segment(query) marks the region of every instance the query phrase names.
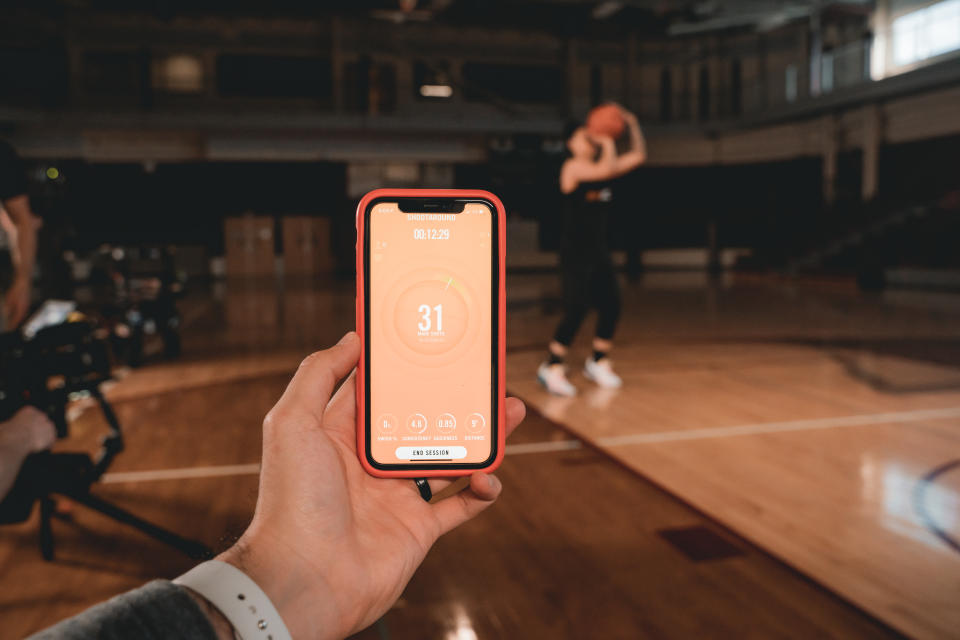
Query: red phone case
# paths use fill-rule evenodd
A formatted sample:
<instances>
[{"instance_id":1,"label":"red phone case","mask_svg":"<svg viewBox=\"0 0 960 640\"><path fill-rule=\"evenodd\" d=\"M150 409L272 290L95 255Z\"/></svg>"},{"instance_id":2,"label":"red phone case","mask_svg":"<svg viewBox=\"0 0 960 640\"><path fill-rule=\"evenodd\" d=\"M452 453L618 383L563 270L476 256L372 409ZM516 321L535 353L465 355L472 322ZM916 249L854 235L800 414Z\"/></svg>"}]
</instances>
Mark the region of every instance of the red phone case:
<instances>
[{"instance_id":1,"label":"red phone case","mask_svg":"<svg viewBox=\"0 0 960 640\"><path fill-rule=\"evenodd\" d=\"M370 475L380 477L432 477L469 475L476 471L493 472L501 463L504 455L505 437L505 257L505 212L502 202L494 194L480 190L433 189L379 189L368 193L359 201L356 217L357 240L356 249L356 329L361 339L361 350L356 379L357 451L361 463ZM497 437L497 450L495 458L488 466L481 469L388 470L377 469L368 462L366 454L365 423L365 367L366 349L364 313L364 286L365 278L362 240L364 236L364 213L371 201L383 197L401 197L476 198L489 201L497 209L498 259L499 284L497 300L498 328L496 348L498 356Z\"/></svg>"}]
</instances>

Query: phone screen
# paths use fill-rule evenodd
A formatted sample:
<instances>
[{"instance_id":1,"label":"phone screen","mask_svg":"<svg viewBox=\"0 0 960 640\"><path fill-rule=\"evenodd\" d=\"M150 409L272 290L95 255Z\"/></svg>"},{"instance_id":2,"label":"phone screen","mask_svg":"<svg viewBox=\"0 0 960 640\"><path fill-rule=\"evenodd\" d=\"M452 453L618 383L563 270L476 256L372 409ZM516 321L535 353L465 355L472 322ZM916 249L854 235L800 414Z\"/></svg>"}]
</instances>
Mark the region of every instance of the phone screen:
<instances>
[{"instance_id":1,"label":"phone screen","mask_svg":"<svg viewBox=\"0 0 960 640\"><path fill-rule=\"evenodd\" d=\"M375 202L366 221L367 297L367 448L373 464L426 467L483 467L494 455L496 427L495 304L497 299L495 214L491 206L482 202L465 202L459 213L414 212L396 202Z\"/></svg>"}]
</instances>

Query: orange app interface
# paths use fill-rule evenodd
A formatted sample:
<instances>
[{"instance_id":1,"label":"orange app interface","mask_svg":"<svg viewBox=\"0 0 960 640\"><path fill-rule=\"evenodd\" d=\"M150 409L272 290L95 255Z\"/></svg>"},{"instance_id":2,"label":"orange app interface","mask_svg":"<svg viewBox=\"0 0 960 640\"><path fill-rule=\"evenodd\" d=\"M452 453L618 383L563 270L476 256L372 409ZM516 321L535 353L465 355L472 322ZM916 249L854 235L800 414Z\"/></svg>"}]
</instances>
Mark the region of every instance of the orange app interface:
<instances>
[{"instance_id":1,"label":"orange app interface","mask_svg":"<svg viewBox=\"0 0 960 640\"><path fill-rule=\"evenodd\" d=\"M487 204L467 202L460 213L410 213L401 211L396 203L377 203L369 216L369 391L370 450L374 461L384 465L420 462L431 464L479 464L491 456L492 385L493 241L493 215Z\"/></svg>"}]
</instances>

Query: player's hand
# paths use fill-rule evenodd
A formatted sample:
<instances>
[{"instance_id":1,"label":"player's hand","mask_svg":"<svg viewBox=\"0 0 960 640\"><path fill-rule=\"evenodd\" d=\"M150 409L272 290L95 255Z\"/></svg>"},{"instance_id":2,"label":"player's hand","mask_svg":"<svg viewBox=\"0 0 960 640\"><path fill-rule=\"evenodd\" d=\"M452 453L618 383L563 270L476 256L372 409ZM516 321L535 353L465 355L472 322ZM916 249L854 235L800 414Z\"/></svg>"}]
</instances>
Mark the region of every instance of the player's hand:
<instances>
[{"instance_id":1,"label":"player's hand","mask_svg":"<svg viewBox=\"0 0 960 640\"><path fill-rule=\"evenodd\" d=\"M22 277L17 277L13 282L10 288L6 293L4 301L4 312L6 320L6 326L11 329L19 325L24 318L29 308L30 302L30 282L28 278Z\"/></svg>"},{"instance_id":2,"label":"player's hand","mask_svg":"<svg viewBox=\"0 0 960 640\"><path fill-rule=\"evenodd\" d=\"M218 558L241 568L268 593L294 638L340 638L366 627L387 611L397 598L438 537L480 513L497 499L502 487L496 476L474 472L467 490L433 504L423 501L412 479L380 479L368 475L357 458L354 368L360 353L360 339L351 331L335 347L310 355L301 365L285 392L264 421L262 466L258 501L253 521L238 543ZM512 432L525 416L525 407L512 397L506 403L506 434ZM434 494L451 483L447 480L432 479ZM337 382L351 374L332 398Z\"/></svg>"},{"instance_id":3,"label":"player's hand","mask_svg":"<svg viewBox=\"0 0 960 640\"><path fill-rule=\"evenodd\" d=\"M620 111L621 115L624 119L627 124L637 124L638 120L635 114L631 111L621 104L617 102L610 102L614 106Z\"/></svg>"},{"instance_id":4,"label":"player's hand","mask_svg":"<svg viewBox=\"0 0 960 640\"><path fill-rule=\"evenodd\" d=\"M587 138L594 144L601 147L608 145L615 145L615 141L613 137L605 134L598 133L586 132Z\"/></svg>"}]
</instances>

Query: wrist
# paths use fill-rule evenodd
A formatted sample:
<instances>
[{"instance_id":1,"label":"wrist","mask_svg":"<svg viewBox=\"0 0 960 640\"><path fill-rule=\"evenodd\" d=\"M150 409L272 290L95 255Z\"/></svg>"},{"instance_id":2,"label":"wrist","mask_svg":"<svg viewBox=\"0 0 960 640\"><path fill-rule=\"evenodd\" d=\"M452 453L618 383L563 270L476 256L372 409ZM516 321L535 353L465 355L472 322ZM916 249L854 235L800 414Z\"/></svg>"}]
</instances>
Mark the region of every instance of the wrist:
<instances>
[{"instance_id":1,"label":"wrist","mask_svg":"<svg viewBox=\"0 0 960 640\"><path fill-rule=\"evenodd\" d=\"M281 544L272 544L262 539L251 539L246 535L233 546L214 559L233 565L255 582L271 601L294 638L341 638L349 635L349 629L345 629L332 591L317 568L294 554Z\"/></svg>"}]
</instances>

